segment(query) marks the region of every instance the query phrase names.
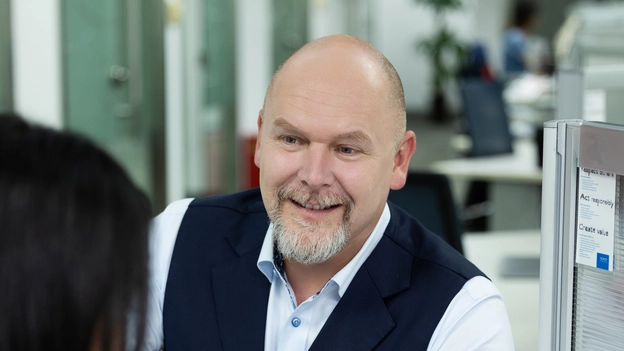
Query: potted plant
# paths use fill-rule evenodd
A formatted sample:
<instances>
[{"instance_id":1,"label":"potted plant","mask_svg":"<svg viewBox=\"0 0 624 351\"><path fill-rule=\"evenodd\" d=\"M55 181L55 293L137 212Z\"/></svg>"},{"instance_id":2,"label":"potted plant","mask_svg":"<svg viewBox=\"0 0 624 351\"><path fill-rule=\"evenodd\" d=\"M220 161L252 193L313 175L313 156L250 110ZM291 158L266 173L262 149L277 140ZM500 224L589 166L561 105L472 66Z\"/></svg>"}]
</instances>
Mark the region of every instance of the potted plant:
<instances>
[{"instance_id":1,"label":"potted plant","mask_svg":"<svg viewBox=\"0 0 624 351\"><path fill-rule=\"evenodd\" d=\"M435 17L435 21L436 29L431 37L417 41L417 49L425 52L431 61L433 70L432 85L432 102L430 114L432 119L437 122L443 122L447 120L448 116L444 92L444 88L448 82L456 77L458 68L464 57L466 52L464 44L460 41L448 27L446 21L446 15L448 11L462 8L462 0L415 0L416 2L425 4L433 9Z\"/></svg>"}]
</instances>

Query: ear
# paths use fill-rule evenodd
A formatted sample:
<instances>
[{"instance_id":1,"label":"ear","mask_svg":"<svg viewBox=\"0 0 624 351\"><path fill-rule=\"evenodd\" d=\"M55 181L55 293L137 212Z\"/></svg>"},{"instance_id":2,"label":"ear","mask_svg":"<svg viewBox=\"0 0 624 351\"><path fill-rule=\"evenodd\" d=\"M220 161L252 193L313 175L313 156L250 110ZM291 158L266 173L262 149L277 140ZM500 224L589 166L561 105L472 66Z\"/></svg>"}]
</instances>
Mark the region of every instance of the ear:
<instances>
[{"instance_id":1,"label":"ear","mask_svg":"<svg viewBox=\"0 0 624 351\"><path fill-rule=\"evenodd\" d=\"M260 167L260 150L262 129L263 115L263 111L262 108L259 112L259 114L257 122L258 129L255 147L254 162L257 167Z\"/></svg>"},{"instance_id":2,"label":"ear","mask_svg":"<svg viewBox=\"0 0 624 351\"><path fill-rule=\"evenodd\" d=\"M403 137L403 141L400 147L394 157L394 164L392 174L390 189L395 190L399 190L405 185L406 179L409 169L410 160L416 149L416 134L412 131L406 131Z\"/></svg>"}]
</instances>

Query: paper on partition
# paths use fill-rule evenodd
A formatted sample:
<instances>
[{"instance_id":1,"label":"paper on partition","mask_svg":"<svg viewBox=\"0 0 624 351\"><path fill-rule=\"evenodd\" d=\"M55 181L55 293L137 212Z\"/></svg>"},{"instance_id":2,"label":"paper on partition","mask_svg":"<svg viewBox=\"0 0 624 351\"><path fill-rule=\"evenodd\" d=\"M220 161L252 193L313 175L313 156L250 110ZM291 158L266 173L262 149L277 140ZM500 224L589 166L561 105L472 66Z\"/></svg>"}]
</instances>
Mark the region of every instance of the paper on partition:
<instances>
[{"instance_id":1,"label":"paper on partition","mask_svg":"<svg viewBox=\"0 0 624 351\"><path fill-rule=\"evenodd\" d=\"M614 173L586 168L579 168L579 186L577 203L578 205L576 235L576 263L610 271L613 271L614 236L615 221L616 178Z\"/></svg>"},{"instance_id":2,"label":"paper on partition","mask_svg":"<svg viewBox=\"0 0 624 351\"><path fill-rule=\"evenodd\" d=\"M583 117L584 120L593 121L606 121L606 90L602 89L592 89L590 90L586 90L584 94L583 104L584 108Z\"/></svg>"}]
</instances>

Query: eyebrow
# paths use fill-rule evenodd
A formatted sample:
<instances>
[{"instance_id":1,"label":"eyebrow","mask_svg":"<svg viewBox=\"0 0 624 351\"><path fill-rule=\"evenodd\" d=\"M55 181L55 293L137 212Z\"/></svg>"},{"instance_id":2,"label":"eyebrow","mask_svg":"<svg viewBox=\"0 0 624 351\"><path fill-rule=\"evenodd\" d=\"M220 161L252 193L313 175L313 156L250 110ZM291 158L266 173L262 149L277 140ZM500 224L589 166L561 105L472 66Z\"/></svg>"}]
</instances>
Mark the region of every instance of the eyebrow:
<instances>
[{"instance_id":1,"label":"eyebrow","mask_svg":"<svg viewBox=\"0 0 624 351\"><path fill-rule=\"evenodd\" d=\"M292 131L295 132L299 130L291 124L286 121L285 119L281 118L275 118L277 119L273 122L276 127L284 129L288 131Z\"/></svg>"},{"instance_id":2,"label":"eyebrow","mask_svg":"<svg viewBox=\"0 0 624 351\"><path fill-rule=\"evenodd\" d=\"M372 142L369 136L363 132L358 130L354 131L340 134L337 137L338 140L352 140L365 143L370 143ZM274 125L279 128L285 129L286 131L293 132L300 132L297 128L282 118L276 118Z\"/></svg>"},{"instance_id":3,"label":"eyebrow","mask_svg":"<svg viewBox=\"0 0 624 351\"><path fill-rule=\"evenodd\" d=\"M345 133L339 135L338 138L340 140L353 140L357 142L367 143L371 143L371 140L368 135L361 131L355 131L351 132Z\"/></svg>"}]
</instances>

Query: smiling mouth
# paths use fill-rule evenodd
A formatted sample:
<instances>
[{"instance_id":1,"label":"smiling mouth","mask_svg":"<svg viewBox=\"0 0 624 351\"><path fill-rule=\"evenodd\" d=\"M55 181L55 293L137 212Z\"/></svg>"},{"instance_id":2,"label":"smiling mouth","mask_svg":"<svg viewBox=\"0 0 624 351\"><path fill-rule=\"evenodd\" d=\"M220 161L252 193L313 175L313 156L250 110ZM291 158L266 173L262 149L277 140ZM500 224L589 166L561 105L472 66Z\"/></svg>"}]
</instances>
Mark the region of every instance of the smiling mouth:
<instances>
[{"instance_id":1,"label":"smiling mouth","mask_svg":"<svg viewBox=\"0 0 624 351\"><path fill-rule=\"evenodd\" d=\"M326 210L336 208L340 206L342 205L340 204L334 204L330 205L322 204L314 204L310 203L302 204L298 202L295 200L291 199L291 202L296 205L303 208L313 210Z\"/></svg>"}]
</instances>

